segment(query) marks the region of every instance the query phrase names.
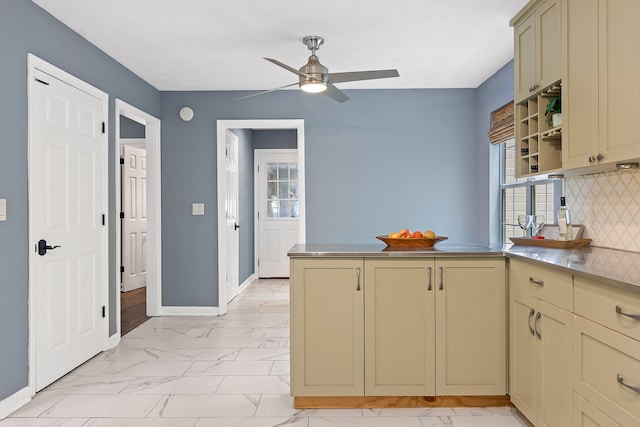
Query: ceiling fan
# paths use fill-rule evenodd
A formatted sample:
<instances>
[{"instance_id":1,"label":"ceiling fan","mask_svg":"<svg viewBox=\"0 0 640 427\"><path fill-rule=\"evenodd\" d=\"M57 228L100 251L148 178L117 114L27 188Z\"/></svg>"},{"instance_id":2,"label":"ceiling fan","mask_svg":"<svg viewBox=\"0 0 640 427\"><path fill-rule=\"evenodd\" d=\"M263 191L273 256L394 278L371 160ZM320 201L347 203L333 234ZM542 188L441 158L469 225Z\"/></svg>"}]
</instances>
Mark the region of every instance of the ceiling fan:
<instances>
[{"instance_id":1,"label":"ceiling fan","mask_svg":"<svg viewBox=\"0 0 640 427\"><path fill-rule=\"evenodd\" d=\"M399 77L399 73L396 69L363 71L334 73L329 73L328 68L321 64L315 53L324 43L324 38L317 36L305 36L302 41L312 53L308 60L308 62L299 69L291 67L275 59L265 57L264 59L289 71L299 76L299 81L294 83L239 98L237 100L249 98L289 87L297 85L304 91L310 93L322 93L339 102L346 102L349 98L333 84L338 83L395 77Z\"/></svg>"}]
</instances>

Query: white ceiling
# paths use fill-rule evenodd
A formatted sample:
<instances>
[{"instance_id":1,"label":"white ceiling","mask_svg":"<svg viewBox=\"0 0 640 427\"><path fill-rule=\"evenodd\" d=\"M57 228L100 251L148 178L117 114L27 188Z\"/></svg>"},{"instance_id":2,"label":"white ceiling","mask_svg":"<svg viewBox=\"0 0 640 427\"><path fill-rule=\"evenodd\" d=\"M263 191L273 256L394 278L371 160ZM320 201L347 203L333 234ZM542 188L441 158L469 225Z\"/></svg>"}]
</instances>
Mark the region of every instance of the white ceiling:
<instances>
[{"instance_id":1,"label":"white ceiling","mask_svg":"<svg viewBox=\"0 0 640 427\"><path fill-rule=\"evenodd\" d=\"M305 64L310 53L301 41L306 34L325 37L325 43L317 53L322 63L334 72L397 68L400 78L338 84L342 88L476 88L513 57L513 30L507 23L528 1L521 0L331 0L310 2L297 0L32 0L37 4L159 90L262 90L297 82L297 76L264 60L264 56L275 58L295 68Z\"/></svg>"}]
</instances>

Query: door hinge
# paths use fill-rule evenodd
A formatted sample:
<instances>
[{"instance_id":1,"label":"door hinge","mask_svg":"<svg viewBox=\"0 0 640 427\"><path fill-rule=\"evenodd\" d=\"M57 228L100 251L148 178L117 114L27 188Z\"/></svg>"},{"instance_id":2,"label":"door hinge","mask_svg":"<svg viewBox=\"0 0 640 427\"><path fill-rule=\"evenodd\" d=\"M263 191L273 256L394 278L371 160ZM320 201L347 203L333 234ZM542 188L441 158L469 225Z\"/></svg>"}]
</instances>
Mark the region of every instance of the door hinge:
<instances>
[{"instance_id":1,"label":"door hinge","mask_svg":"<svg viewBox=\"0 0 640 427\"><path fill-rule=\"evenodd\" d=\"M102 215L102 225L104 226L106 223L106 217L104 213Z\"/></svg>"},{"instance_id":2,"label":"door hinge","mask_svg":"<svg viewBox=\"0 0 640 427\"><path fill-rule=\"evenodd\" d=\"M124 212L120 212L119 217L120 215L120 219L124 219L125 218L125 214Z\"/></svg>"},{"instance_id":3,"label":"door hinge","mask_svg":"<svg viewBox=\"0 0 640 427\"><path fill-rule=\"evenodd\" d=\"M124 159L122 156L120 159L120 164L123 165L124 165Z\"/></svg>"},{"instance_id":4,"label":"door hinge","mask_svg":"<svg viewBox=\"0 0 640 427\"><path fill-rule=\"evenodd\" d=\"M120 272L123 273L124 273L125 269L125 268L124 266L120 266Z\"/></svg>"},{"instance_id":5,"label":"door hinge","mask_svg":"<svg viewBox=\"0 0 640 427\"><path fill-rule=\"evenodd\" d=\"M260 259L257 259L257 264L259 267L260 263Z\"/></svg>"},{"instance_id":6,"label":"door hinge","mask_svg":"<svg viewBox=\"0 0 640 427\"><path fill-rule=\"evenodd\" d=\"M41 83L45 85L51 85L48 82L41 80L37 78L35 78L35 81Z\"/></svg>"},{"instance_id":7,"label":"door hinge","mask_svg":"<svg viewBox=\"0 0 640 427\"><path fill-rule=\"evenodd\" d=\"M260 169L258 164L257 167L257 172L259 172L259 168Z\"/></svg>"},{"instance_id":8,"label":"door hinge","mask_svg":"<svg viewBox=\"0 0 640 427\"><path fill-rule=\"evenodd\" d=\"M106 126L105 122L102 122L102 133L105 134L106 132Z\"/></svg>"},{"instance_id":9,"label":"door hinge","mask_svg":"<svg viewBox=\"0 0 640 427\"><path fill-rule=\"evenodd\" d=\"M106 316L106 307L104 306L102 306L102 317L105 318Z\"/></svg>"}]
</instances>

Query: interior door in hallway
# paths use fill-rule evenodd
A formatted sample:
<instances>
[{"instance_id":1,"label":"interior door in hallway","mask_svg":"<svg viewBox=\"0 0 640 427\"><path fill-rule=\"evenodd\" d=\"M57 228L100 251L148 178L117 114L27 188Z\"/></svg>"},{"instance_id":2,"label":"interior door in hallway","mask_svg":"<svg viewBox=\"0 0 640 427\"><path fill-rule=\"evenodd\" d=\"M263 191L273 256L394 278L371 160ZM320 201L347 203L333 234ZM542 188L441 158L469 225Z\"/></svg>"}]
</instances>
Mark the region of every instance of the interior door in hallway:
<instances>
[{"instance_id":1,"label":"interior door in hallway","mask_svg":"<svg viewBox=\"0 0 640 427\"><path fill-rule=\"evenodd\" d=\"M229 301L237 295L239 290L239 242L238 191L238 137L230 131L227 130L225 137L225 173L226 197L225 204L226 226L226 274L227 300Z\"/></svg>"},{"instance_id":2,"label":"interior door in hallway","mask_svg":"<svg viewBox=\"0 0 640 427\"><path fill-rule=\"evenodd\" d=\"M35 379L36 391L41 389L101 351L106 335L104 314L107 282L107 236L105 223L107 175L106 164L106 141L103 134L103 100L40 71L35 69L35 81L30 82L30 128L33 133L30 138L30 239L34 252L32 268L35 293Z\"/></svg>"},{"instance_id":3,"label":"interior door in hallway","mask_svg":"<svg viewBox=\"0 0 640 427\"><path fill-rule=\"evenodd\" d=\"M146 194L146 152L144 148L126 145L122 147L122 202L124 217L122 221L122 263L124 270L122 277L122 291L126 292L146 285L147 269L146 237L147 233Z\"/></svg>"},{"instance_id":4,"label":"interior door in hallway","mask_svg":"<svg viewBox=\"0 0 640 427\"><path fill-rule=\"evenodd\" d=\"M298 241L299 229L299 214L298 165L297 150L255 150L256 178L257 235L258 261L258 277L263 278L289 277L289 260L287 256L288 250Z\"/></svg>"}]
</instances>

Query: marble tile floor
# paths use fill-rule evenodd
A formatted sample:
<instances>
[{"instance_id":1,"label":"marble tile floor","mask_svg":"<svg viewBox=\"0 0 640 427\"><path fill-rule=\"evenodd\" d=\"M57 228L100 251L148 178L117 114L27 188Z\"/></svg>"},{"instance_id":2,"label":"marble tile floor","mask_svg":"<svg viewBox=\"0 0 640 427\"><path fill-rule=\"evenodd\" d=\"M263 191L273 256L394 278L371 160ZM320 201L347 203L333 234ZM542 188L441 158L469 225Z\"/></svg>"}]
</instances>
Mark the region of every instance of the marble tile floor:
<instances>
[{"instance_id":1,"label":"marble tile floor","mask_svg":"<svg viewBox=\"0 0 640 427\"><path fill-rule=\"evenodd\" d=\"M421 427L442 426L465 427L529 427L529 423L513 408L326 409L322 410L295 410L289 390L289 281L281 280L256 280L229 304L229 311L225 316L193 317L154 317L124 336L116 348L98 355L37 394L32 401L0 422L0 427L18 426L105 427L109 426L240 427L269 427L284 426L307 427Z\"/></svg>"}]
</instances>

